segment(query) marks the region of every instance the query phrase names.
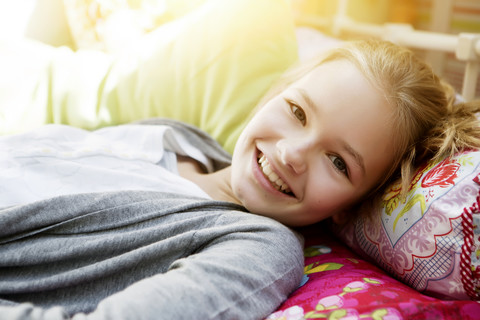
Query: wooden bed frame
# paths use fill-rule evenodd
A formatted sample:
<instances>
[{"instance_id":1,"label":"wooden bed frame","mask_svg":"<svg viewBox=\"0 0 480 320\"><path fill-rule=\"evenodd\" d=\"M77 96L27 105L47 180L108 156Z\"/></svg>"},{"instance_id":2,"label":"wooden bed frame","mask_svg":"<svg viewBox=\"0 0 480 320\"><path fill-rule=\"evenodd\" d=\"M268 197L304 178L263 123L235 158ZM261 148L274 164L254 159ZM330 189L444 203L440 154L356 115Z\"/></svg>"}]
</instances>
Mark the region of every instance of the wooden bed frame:
<instances>
[{"instance_id":1,"label":"wooden bed frame","mask_svg":"<svg viewBox=\"0 0 480 320\"><path fill-rule=\"evenodd\" d=\"M339 0L337 10L334 16L329 18L309 15L302 15L297 17L297 23L311 26L327 32L336 37L341 37L345 35L350 35L366 37L374 37L384 39L409 48L448 53L454 54L457 60L465 62L465 67L461 93L462 97L467 101L475 99L475 92L480 72L480 33L460 33L456 35L452 34L437 32L415 30L410 24L388 23L381 25L355 21L347 16L347 12L348 0Z\"/></svg>"}]
</instances>

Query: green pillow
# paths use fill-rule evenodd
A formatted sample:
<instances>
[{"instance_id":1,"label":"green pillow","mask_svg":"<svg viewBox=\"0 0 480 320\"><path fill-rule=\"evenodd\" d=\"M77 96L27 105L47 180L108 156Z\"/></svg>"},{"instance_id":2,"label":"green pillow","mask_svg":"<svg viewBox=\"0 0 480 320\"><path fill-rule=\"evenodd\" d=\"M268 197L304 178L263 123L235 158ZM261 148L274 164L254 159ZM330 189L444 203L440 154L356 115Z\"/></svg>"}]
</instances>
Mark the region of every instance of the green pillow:
<instances>
[{"instance_id":1,"label":"green pillow","mask_svg":"<svg viewBox=\"0 0 480 320\"><path fill-rule=\"evenodd\" d=\"M47 123L61 123L89 129L119 124L152 117L167 117L187 122L207 131L224 146L227 151L232 152L237 138L246 122L252 109L270 86L297 58L297 49L293 20L288 3L284 0L211 0L179 19L161 26L117 56L111 56L101 52L82 50L74 52L66 48L54 48L34 43L4 46L0 51L11 51L0 65L11 70L0 76L0 134L19 132Z\"/></svg>"}]
</instances>

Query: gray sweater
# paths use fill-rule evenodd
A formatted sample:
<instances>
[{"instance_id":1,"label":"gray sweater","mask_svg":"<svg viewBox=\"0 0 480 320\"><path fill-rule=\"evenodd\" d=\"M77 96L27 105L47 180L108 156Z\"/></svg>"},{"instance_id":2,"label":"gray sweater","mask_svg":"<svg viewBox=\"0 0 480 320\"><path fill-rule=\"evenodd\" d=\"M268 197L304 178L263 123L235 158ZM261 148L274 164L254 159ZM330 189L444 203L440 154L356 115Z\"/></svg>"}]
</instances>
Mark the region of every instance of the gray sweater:
<instances>
[{"instance_id":1,"label":"gray sweater","mask_svg":"<svg viewBox=\"0 0 480 320\"><path fill-rule=\"evenodd\" d=\"M183 195L148 191L120 191L106 193L76 194L63 196L0 210L0 319L254 319L261 319L273 311L298 285L303 273L302 241L295 232L271 219L246 212L243 207L229 203L188 197ZM214 160L218 169L228 164L229 157L214 141L197 129L170 121L159 123L171 125Z\"/></svg>"}]
</instances>

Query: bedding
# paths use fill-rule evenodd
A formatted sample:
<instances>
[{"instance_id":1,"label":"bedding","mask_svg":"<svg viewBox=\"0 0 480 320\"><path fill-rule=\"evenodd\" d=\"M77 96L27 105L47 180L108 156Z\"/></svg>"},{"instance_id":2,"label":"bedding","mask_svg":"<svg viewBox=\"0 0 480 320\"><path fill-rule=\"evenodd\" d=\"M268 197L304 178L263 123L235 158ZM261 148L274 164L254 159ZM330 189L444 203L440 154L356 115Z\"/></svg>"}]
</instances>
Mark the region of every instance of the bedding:
<instances>
[{"instance_id":1,"label":"bedding","mask_svg":"<svg viewBox=\"0 0 480 320\"><path fill-rule=\"evenodd\" d=\"M183 193L199 197L210 198L203 190L187 179L179 179L176 154L192 157L204 165L208 172L214 171L212 163L199 149L167 125L123 125L103 128L93 131L88 131L70 126L50 124L23 134L0 137L0 152L3 156L0 161L2 169L0 189L0 208L28 203L58 196L76 193L119 191L127 187L131 190L148 190L152 191L165 190L176 193ZM102 177L100 182L98 176Z\"/></svg>"},{"instance_id":2,"label":"bedding","mask_svg":"<svg viewBox=\"0 0 480 320\"><path fill-rule=\"evenodd\" d=\"M176 20L194 10L207 1L205 0L141 0L131 1L111 0L107 1L77 0L64 0L65 15L76 49L88 48L112 53L120 51L126 48L145 34L150 32L166 23Z\"/></svg>"},{"instance_id":3,"label":"bedding","mask_svg":"<svg viewBox=\"0 0 480 320\"><path fill-rule=\"evenodd\" d=\"M304 252L305 259L304 278L300 287L273 313L265 319L272 320L330 319L480 319L480 305L477 301L465 300L445 300L427 296L395 279L388 273L352 251L332 233L327 222L302 230L306 240Z\"/></svg>"},{"instance_id":4,"label":"bedding","mask_svg":"<svg viewBox=\"0 0 480 320\"><path fill-rule=\"evenodd\" d=\"M48 123L67 124L90 130L105 126L121 124L151 117L165 117L183 121L196 126L207 132L223 145L227 151L232 152L234 144L256 103L271 85L298 57L293 20L288 4L283 0L209 0L173 21L165 23L131 43L128 48L115 55L108 54L102 51L84 48L75 52L66 47L58 49L32 42L0 41L0 65L3 75L0 79L0 134L17 133Z\"/></svg>"},{"instance_id":5,"label":"bedding","mask_svg":"<svg viewBox=\"0 0 480 320\"><path fill-rule=\"evenodd\" d=\"M426 163L418 171L412 181L405 200L400 200L398 185L392 185L384 195L382 206L373 213L371 221L362 218L358 218L338 233L341 239L357 252L371 258L380 266L394 276L421 292L444 299L480 300L480 262L479 258L480 240L480 150L468 150L453 157Z\"/></svg>"}]
</instances>

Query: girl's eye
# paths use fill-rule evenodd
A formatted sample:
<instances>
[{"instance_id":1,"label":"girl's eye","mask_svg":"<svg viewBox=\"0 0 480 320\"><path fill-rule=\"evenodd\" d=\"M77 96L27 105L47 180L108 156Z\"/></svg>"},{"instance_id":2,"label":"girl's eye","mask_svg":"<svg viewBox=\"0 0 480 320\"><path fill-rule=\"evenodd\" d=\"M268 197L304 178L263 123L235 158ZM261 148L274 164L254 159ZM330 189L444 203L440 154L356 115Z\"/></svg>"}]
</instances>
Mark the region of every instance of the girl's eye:
<instances>
[{"instance_id":1,"label":"girl's eye","mask_svg":"<svg viewBox=\"0 0 480 320\"><path fill-rule=\"evenodd\" d=\"M300 107L294 104L289 103L291 104L290 105L292 112L297 119L304 125L306 124L306 115L303 109Z\"/></svg>"},{"instance_id":2,"label":"girl's eye","mask_svg":"<svg viewBox=\"0 0 480 320\"><path fill-rule=\"evenodd\" d=\"M339 157L334 155L330 155L329 157L336 169L337 170L344 174L344 175L348 177L348 171L347 166L345 162L342 158Z\"/></svg>"}]
</instances>

